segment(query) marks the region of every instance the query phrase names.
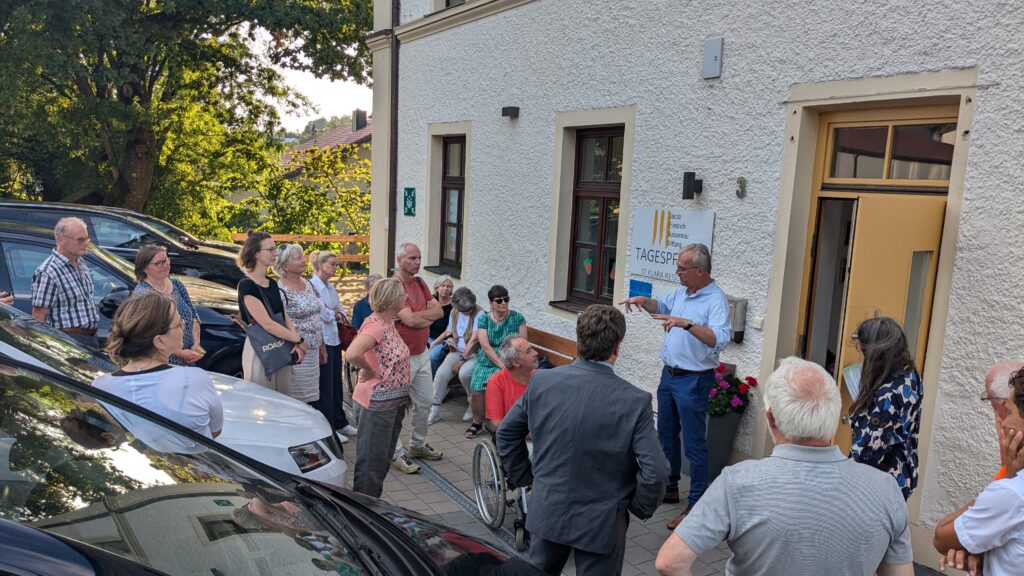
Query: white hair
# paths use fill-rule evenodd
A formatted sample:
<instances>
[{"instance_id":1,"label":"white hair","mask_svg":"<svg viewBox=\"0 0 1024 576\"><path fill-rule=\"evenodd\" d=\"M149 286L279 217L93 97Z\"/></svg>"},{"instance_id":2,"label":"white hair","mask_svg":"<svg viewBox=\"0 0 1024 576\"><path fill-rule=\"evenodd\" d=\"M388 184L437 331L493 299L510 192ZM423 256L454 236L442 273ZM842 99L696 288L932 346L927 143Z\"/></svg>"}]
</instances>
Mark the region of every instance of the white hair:
<instances>
[{"instance_id":1,"label":"white hair","mask_svg":"<svg viewBox=\"0 0 1024 576\"><path fill-rule=\"evenodd\" d=\"M440 276L434 281L433 286L435 292L444 282L448 282L454 284L454 283L450 275L445 274Z\"/></svg>"},{"instance_id":2,"label":"white hair","mask_svg":"<svg viewBox=\"0 0 1024 576\"><path fill-rule=\"evenodd\" d=\"M512 363L519 359L519 352L515 345L517 341L521 339L520 335L514 334L506 337L500 344L497 351L499 357L505 366L510 368Z\"/></svg>"},{"instance_id":3,"label":"white hair","mask_svg":"<svg viewBox=\"0 0 1024 576\"><path fill-rule=\"evenodd\" d=\"M273 268L276 273L282 276L286 276L283 270L283 264L291 258L296 251L304 256L303 248L298 244L286 244L280 247Z\"/></svg>"},{"instance_id":4,"label":"white hair","mask_svg":"<svg viewBox=\"0 0 1024 576\"><path fill-rule=\"evenodd\" d=\"M765 409L772 411L777 429L789 440L827 440L833 437L837 429L841 407L841 397L835 381L829 373L818 364L795 357L782 359L779 366L768 378L764 387Z\"/></svg>"},{"instance_id":5,"label":"white hair","mask_svg":"<svg viewBox=\"0 0 1024 576\"><path fill-rule=\"evenodd\" d=\"M692 257L692 262L694 266L704 269L706 273L710 274L711 270L711 257L710 252L707 246L701 243L694 243L685 246L680 249L680 254L689 252Z\"/></svg>"},{"instance_id":6,"label":"white hair","mask_svg":"<svg viewBox=\"0 0 1024 576\"><path fill-rule=\"evenodd\" d=\"M396 264L399 259L405 256L405 254L409 247L416 247L415 243L409 242L402 242L396 249L395 256L395 260Z\"/></svg>"},{"instance_id":7,"label":"white hair","mask_svg":"<svg viewBox=\"0 0 1024 576\"><path fill-rule=\"evenodd\" d=\"M71 225L76 223L82 226L83 229L88 230L86 223L81 218L75 217L64 217L57 222L54 229L54 235L55 239L68 234L67 232Z\"/></svg>"},{"instance_id":8,"label":"white hair","mask_svg":"<svg viewBox=\"0 0 1024 576\"><path fill-rule=\"evenodd\" d=\"M1024 363L1017 361L1000 361L991 368L986 375L985 380L985 386L986 396L990 399L1010 400L1012 394L1012 388L1009 382L1010 378L1014 372L1024 368Z\"/></svg>"}]
</instances>

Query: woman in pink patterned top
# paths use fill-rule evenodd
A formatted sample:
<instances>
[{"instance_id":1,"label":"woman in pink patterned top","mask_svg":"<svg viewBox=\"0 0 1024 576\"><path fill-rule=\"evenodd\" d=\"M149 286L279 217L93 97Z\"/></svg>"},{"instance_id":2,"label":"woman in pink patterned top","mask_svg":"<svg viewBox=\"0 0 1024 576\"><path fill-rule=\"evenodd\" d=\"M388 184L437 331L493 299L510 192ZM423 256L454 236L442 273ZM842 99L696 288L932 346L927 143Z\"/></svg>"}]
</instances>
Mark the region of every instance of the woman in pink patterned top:
<instances>
[{"instance_id":1,"label":"woman in pink patterned top","mask_svg":"<svg viewBox=\"0 0 1024 576\"><path fill-rule=\"evenodd\" d=\"M389 469L397 441L400 436L409 396L410 375L409 350L395 328L397 315L404 305L406 294L401 282L394 277L378 281L369 291L369 303L373 312L364 322L346 352L347 359L360 369L358 381L352 395L353 401L363 407L359 420L360 433L357 437L357 449L353 485L354 490L377 498L381 496L384 479Z\"/></svg>"}]
</instances>

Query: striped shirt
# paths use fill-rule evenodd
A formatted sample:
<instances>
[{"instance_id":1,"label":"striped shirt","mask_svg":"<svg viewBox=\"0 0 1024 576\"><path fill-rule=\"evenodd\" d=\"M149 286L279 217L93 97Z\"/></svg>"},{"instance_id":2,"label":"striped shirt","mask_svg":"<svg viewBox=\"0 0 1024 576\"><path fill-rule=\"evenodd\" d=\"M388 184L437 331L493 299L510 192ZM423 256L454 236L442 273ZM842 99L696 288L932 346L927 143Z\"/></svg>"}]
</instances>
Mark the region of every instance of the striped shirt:
<instances>
[{"instance_id":1,"label":"striped shirt","mask_svg":"<svg viewBox=\"0 0 1024 576\"><path fill-rule=\"evenodd\" d=\"M776 446L770 457L741 463L725 468L675 531L698 555L726 540L733 553L726 566L726 574L849 575L873 576L881 563L906 564L913 560L907 510L901 491L893 477L874 468L848 459L835 446L819 447L784 444Z\"/></svg>"},{"instance_id":2,"label":"striped shirt","mask_svg":"<svg viewBox=\"0 0 1024 576\"><path fill-rule=\"evenodd\" d=\"M69 259L54 249L51 255L43 261L33 274L31 303L34 308L49 308L48 322L57 329L74 328L97 328L99 321L99 312L93 299L94 288L89 269L83 259L79 259L77 271Z\"/></svg>"}]
</instances>

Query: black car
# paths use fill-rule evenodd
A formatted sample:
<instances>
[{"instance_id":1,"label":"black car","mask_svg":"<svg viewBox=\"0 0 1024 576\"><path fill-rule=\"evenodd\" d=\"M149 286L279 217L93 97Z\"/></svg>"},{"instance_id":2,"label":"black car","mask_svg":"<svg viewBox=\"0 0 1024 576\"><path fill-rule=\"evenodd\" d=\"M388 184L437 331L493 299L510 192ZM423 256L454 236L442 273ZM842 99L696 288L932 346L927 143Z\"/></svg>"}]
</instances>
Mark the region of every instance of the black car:
<instances>
[{"instance_id":1,"label":"black car","mask_svg":"<svg viewBox=\"0 0 1024 576\"><path fill-rule=\"evenodd\" d=\"M234 243L216 240L200 239L181 228L156 217L122 208L111 208L106 209L141 221L151 226L169 237L178 239L184 244L191 247L204 246L237 254L241 252L241 246Z\"/></svg>"},{"instance_id":2,"label":"black car","mask_svg":"<svg viewBox=\"0 0 1024 576\"><path fill-rule=\"evenodd\" d=\"M35 225L52 230L61 218L72 216L80 218L86 223L92 243L132 263L141 245L152 243L166 246L171 259L173 273L208 280L234 289L245 274L236 263L237 253L200 246L184 245L179 239L167 235L146 223L120 212L103 207L70 204L3 200L0 204L0 222L8 222Z\"/></svg>"},{"instance_id":3,"label":"black car","mask_svg":"<svg viewBox=\"0 0 1024 576\"><path fill-rule=\"evenodd\" d=\"M210 371L233 375L241 375L241 356L245 338L245 331L239 317L236 292L218 284L186 276L175 276L186 288L197 309L201 325L200 342L207 354L199 361L199 366ZM31 289L32 275L45 258L51 254L55 245L52 230L34 226L0 223L0 289L15 294L15 307L27 313L31 313ZM90 270L95 289L94 296L100 312L100 322L97 335L102 343L109 334L114 313L136 284L133 269L123 260L95 246L90 246L85 261Z\"/></svg>"},{"instance_id":4,"label":"black car","mask_svg":"<svg viewBox=\"0 0 1024 576\"><path fill-rule=\"evenodd\" d=\"M51 371L5 348L0 354L0 573L46 575L143 574L233 575L238 574L288 574L318 576L327 573L359 575L482 574L539 574L533 567L486 544L410 511L343 489L321 485L275 470L137 406L95 388L68 373ZM0 318L0 335L4 340L41 337L39 333L25 333L22 324L7 316ZM56 337L50 345L54 354L73 344Z\"/></svg>"}]
</instances>

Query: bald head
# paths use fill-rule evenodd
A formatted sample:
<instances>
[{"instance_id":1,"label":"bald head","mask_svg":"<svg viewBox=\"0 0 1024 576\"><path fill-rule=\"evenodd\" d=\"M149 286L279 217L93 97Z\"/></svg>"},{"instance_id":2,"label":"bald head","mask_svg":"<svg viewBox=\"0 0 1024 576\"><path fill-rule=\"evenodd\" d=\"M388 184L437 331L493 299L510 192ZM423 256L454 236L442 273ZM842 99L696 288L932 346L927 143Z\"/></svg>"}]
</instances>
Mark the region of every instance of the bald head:
<instances>
[{"instance_id":1,"label":"bald head","mask_svg":"<svg viewBox=\"0 0 1024 576\"><path fill-rule=\"evenodd\" d=\"M985 376L985 391L986 397L990 402L995 415L997 430L1001 428L1002 422L1008 414L1007 401L1011 398L1012 392L1009 382L1011 375L1024 367L1024 362L1016 361L1000 361L991 367Z\"/></svg>"},{"instance_id":2,"label":"bald head","mask_svg":"<svg viewBox=\"0 0 1024 576\"><path fill-rule=\"evenodd\" d=\"M769 376L765 385L764 396L767 410L771 412L775 428L786 439L793 442L830 440L837 429L841 407L841 398L834 379L818 364L794 357L789 357L781 361L778 369Z\"/></svg>"}]
</instances>

